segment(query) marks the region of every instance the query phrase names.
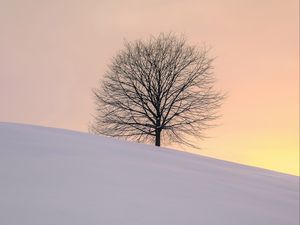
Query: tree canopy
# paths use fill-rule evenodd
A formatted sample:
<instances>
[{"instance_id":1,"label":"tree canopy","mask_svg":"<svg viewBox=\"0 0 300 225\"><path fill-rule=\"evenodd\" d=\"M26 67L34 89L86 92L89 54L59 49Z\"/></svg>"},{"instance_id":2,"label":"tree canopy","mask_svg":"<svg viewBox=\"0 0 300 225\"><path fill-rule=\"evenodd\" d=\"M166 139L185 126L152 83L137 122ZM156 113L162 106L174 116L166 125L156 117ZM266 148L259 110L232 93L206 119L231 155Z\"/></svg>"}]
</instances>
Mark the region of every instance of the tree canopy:
<instances>
[{"instance_id":1,"label":"tree canopy","mask_svg":"<svg viewBox=\"0 0 300 225\"><path fill-rule=\"evenodd\" d=\"M203 139L205 130L213 125L213 121L218 117L218 110L221 105L224 95L214 89L215 80L212 63L214 59L208 56L209 50L204 46L199 48L187 44L185 38L170 34L161 34L156 37L151 37L146 40L139 40L132 42L125 42L124 48L113 58L105 75L99 86L93 90L96 107L96 114L90 128L93 133L133 140L140 142L154 143L160 147L162 140L165 143L174 142L189 145L193 145L189 138L193 136Z\"/></svg>"}]
</instances>

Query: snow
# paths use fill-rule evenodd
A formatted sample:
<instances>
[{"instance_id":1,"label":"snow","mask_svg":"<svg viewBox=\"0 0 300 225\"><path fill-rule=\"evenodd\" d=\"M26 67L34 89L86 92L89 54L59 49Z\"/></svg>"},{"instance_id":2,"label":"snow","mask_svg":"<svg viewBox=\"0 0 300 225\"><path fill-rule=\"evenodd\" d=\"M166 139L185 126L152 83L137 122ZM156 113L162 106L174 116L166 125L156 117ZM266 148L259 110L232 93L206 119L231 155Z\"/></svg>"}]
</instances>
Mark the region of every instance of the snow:
<instances>
[{"instance_id":1,"label":"snow","mask_svg":"<svg viewBox=\"0 0 300 225\"><path fill-rule=\"evenodd\" d=\"M95 136L88 134L60 129L8 123L0 123L0 224L7 225L169 225L299 225L299 177L289 175L214 159L168 149L116 140L111 138Z\"/></svg>"}]
</instances>

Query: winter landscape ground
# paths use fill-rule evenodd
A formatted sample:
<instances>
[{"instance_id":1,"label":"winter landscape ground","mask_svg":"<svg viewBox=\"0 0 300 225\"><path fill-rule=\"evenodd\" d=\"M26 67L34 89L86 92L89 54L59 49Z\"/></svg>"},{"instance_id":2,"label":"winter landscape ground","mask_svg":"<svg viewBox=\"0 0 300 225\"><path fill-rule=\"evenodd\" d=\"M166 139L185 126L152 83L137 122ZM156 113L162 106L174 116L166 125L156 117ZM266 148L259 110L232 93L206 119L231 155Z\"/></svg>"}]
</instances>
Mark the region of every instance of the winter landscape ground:
<instances>
[{"instance_id":1,"label":"winter landscape ground","mask_svg":"<svg viewBox=\"0 0 300 225\"><path fill-rule=\"evenodd\" d=\"M271 171L237 164L182 152L141 144L130 143L109 138L82 133L59 129L7 123L0 123L0 225L167 225L299 225L299 177L279 173Z\"/></svg>"}]
</instances>

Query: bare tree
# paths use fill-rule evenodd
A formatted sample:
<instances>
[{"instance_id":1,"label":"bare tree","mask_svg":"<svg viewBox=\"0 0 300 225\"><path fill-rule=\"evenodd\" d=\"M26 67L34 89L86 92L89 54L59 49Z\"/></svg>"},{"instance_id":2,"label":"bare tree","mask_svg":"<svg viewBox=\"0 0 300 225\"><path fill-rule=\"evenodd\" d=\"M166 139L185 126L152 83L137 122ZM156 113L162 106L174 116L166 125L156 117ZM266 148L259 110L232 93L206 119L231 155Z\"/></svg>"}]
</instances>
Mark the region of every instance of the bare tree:
<instances>
[{"instance_id":1,"label":"bare tree","mask_svg":"<svg viewBox=\"0 0 300 225\"><path fill-rule=\"evenodd\" d=\"M172 34L161 34L157 37L152 37L145 41L125 42L125 49L121 51L113 58L108 70L99 88L92 90L95 96L96 110L94 121L90 128L93 133L122 138L143 142L153 143L157 146L161 146L161 140L168 142L175 142L183 144L193 145L188 136L204 137L203 131L211 126L211 122L218 117L217 111L223 101L223 94L213 89L215 79L212 72L212 66L213 58L208 57L208 50L205 46L199 49L194 46L187 45L183 37L179 38Z\"/></svg>"}]
</instances>

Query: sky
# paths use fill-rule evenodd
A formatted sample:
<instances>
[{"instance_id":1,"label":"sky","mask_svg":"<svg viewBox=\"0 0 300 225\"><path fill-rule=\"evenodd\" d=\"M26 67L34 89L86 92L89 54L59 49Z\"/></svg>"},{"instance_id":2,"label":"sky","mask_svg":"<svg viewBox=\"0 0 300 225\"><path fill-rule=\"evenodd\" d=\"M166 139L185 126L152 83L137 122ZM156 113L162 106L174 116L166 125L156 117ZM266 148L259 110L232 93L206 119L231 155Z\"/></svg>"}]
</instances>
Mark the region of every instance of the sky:
<instances>
[{"instance_id":1,"label":"sky","mask_svg":"<svg viewBox=\"0 0 300 225\"><path fill-rule=\"evenodd\" d=\"M87 0L83 1L75 0L0 0L0 121L32 124L76 130L86 132L95 109L91 89L98 85L111 59L123 46L124 40L134 40L165 32L172 32L185 35L189 44L200 46L204 43L212 47L211 56L216 57L214 64L217 88L227 92L228 96L221 110L223 117L217 122L221 125L206 132L210 139L198 142L201 149L197 153L217 158L274 170L299 176L299 0L254 0L250 1L228 0L193 1L159 0L145 1L131 0Z\"/></svg>"}]
</instances>

